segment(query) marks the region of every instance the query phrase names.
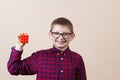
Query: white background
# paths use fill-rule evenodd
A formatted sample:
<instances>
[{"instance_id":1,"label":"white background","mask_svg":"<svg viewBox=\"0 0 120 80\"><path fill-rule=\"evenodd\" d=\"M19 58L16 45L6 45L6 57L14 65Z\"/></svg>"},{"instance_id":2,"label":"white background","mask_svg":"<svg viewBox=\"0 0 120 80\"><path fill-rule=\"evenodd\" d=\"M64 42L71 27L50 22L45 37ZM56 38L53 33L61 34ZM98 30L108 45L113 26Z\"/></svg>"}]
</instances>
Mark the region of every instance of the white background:
<instances>
[{"instance_id":1,"label":"white background","mask_svg":"<svg viewBox=\"0 0 120 80\"><path fill-rule=\"evenodd\" d=\"M74 26L74 30L76 34L76 35L75 39L71 42L70 47L73 50L81 54L83 57L85 63L87 74L87 76L88 80L120 80L120 0L0 0L0 80L36 80L36 75L30 76L20 76L22 75L16 76L10 75L8 71L7 70L7 62L9 58L11 50L11 47L15 45L17 42L17 37L19 34L24 32L29 34L30 38L30 39L29 43L25 46L24 51L22 58L25 58L31 55L34 51L38 50L45 49L52 47L52 44L49 38L48 34L50 27L51 22L56 18L61 17L65 17L69 19L70 19Z\"/></svg>"}]
</instances>

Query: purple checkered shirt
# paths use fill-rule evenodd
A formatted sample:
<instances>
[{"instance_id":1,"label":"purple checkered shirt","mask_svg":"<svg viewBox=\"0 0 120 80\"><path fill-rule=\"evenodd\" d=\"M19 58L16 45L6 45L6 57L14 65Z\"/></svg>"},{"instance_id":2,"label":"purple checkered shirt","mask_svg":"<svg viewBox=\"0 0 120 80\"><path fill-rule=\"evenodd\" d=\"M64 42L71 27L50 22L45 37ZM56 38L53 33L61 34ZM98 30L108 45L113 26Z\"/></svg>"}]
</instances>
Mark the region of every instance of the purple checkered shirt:
<instances>
[{"instance_id":1,"label":"purple checkered shirt","mask_svg":"<svg viewBox=\"0 0 120 80\"><path fill-rule=\"evenodd\" d=\"M69 47L64 51L61 51L57 49L54 47L49 49L37 51L35 52L29 57L25 59L21 60L21 56L23 51L18 51L14 49L16 48L12 48L12 49L11 53L10 58L7 65L8 65L8 71L11 73L9 74L16 75L20 74L23 75L30 75L37 74L36 80L87 80L86 75L86 73L84 63L82 57L77 53L70 50Z\"/></svg>"}]
</instances>

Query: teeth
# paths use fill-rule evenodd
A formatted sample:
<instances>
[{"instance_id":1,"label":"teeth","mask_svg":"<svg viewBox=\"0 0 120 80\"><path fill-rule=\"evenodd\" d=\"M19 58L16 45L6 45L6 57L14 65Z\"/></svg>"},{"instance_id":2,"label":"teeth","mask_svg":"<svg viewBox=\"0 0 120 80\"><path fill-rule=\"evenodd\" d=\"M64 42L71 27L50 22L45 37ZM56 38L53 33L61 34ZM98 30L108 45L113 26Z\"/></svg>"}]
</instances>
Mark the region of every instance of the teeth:
<instances>
[{"instance_id":1,"label":"teeth","mask_svg":"<svg viewBox=\"0 0 120 80\"><path fill-rule=\"evenodd\" d=\"M66 42L64 41L62 42L58 42L61 43Z\"/></svg>"}]
</instances>

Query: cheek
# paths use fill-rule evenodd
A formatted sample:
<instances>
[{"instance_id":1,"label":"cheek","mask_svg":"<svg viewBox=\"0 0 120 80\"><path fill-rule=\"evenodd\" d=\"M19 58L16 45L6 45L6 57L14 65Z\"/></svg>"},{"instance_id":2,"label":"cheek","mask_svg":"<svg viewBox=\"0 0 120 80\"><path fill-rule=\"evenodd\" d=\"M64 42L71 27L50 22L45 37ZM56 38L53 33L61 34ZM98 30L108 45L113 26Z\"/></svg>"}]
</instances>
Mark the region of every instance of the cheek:
<instances>
[{"instance_id":1,"label":"cheek","mask_svg":"<svg viewBox=\"0 0 120 80\"><path fill-rule=\"evenodd\" d=\"M69 37L69 38L65 40L68 42L69 42L73 39Z\"/></svg>"},{"instance_id":2,"label":"cheek","mask_svg":"<svg viewBox=\"0 0 120 80\"><path fill-rule=\"evenodd\" d=\"M69 37L69 39L67 40L72 41L73 39L73 37Z\"/></svg>"},{"instance_id":3,"label":"cheek","mask_svg":"<svg viewBox=\"0 0 120 80\"><path fill-rule=\"evenodd\" d=\"M52 42L55 42L57 40L54 38L52 38Z\"/></svg>"}]
</instances>

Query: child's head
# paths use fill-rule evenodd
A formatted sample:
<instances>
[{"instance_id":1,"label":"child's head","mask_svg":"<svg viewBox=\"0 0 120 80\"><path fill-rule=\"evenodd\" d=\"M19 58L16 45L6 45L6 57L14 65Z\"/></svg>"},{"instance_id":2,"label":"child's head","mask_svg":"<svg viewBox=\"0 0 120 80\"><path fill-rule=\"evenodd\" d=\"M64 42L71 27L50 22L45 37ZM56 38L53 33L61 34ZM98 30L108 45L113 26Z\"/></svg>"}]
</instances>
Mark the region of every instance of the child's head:
<instances>
[{"instance_id":1,"label":"child's head","mask_svg":"<svg viewBox=\"0 0 120 80\"><path fill-rule=\"evenodd\" d=\"M54 27L54 25L60 25L65 27L69 29L71 33L74 33L73 29L73 25L72 25L71 21L63 17L62 17L55 19L51 24L51 26L50 31L51 33Z\"/></svg>"},{"instance_id":2,"label":"child's head","mask_svg":"<svg viewBox=\"0 0 120 80\"><path fill-rule=\"evenodd\" d=\"M73 39L75 35L73 29L73 25L72 24L68 19L61 17L62 18L58 18L53 21L51 25L50 33L49 33L51 38L53 42L53 45L57 48L61 50L65 50L68 46L68 45L70 42L71 40L72 42L72 38Z\"/></svg>"}]
</instances>

